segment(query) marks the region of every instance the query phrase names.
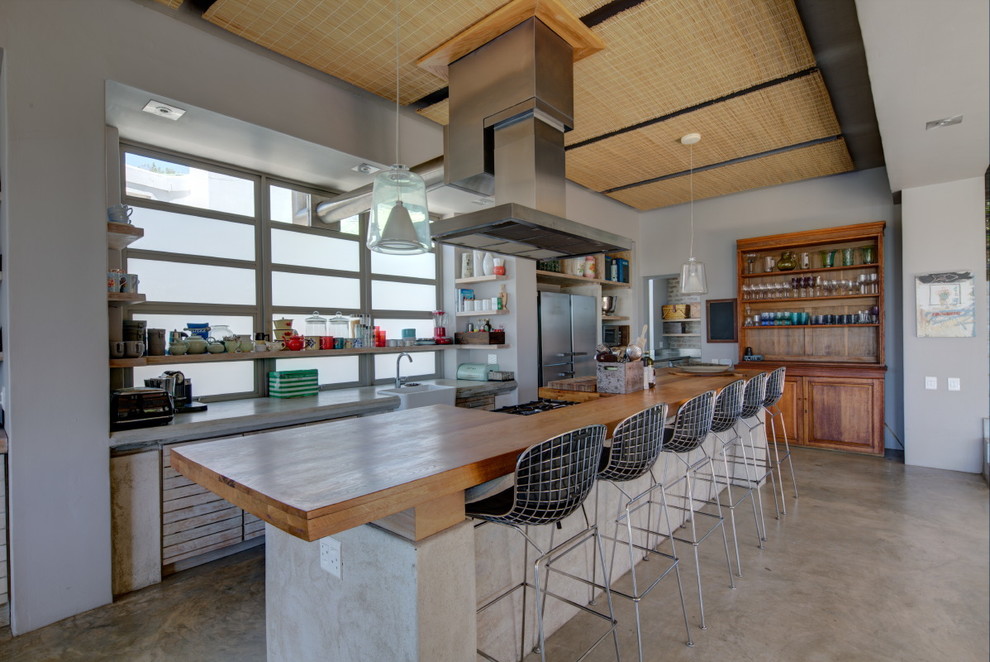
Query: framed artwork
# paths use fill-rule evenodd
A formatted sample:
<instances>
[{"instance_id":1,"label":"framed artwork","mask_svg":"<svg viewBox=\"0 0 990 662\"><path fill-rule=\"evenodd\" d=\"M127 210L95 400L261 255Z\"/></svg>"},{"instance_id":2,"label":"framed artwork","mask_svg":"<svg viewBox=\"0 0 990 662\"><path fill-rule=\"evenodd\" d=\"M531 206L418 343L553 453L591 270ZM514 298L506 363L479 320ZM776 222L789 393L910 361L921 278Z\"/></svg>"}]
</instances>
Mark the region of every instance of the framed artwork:
<instances>
[{"instance_id":1,"label":"framed artwork","mask_svg":"<svg viewBox=\"0 0 990 662\"><path fill-rule=\"evenodd\" d=\"M975 337L975 304L974 281L971 271L957 271L955 272L941 272L922 274L915 277L916 293L917 337Z\"/></svg>"},{"instance_id":2,"label":"framed artwork","mask_svg":"<svg viewBox=\"0 0 990 662\"><path fill-rule=\"evenodd\" d=\"M706 310L707 342L712 343L722 342L733 343L737 342L737 324L736 319L737 299L721 299L719 300L706 300Z\"/></svg>"}]
</instances>

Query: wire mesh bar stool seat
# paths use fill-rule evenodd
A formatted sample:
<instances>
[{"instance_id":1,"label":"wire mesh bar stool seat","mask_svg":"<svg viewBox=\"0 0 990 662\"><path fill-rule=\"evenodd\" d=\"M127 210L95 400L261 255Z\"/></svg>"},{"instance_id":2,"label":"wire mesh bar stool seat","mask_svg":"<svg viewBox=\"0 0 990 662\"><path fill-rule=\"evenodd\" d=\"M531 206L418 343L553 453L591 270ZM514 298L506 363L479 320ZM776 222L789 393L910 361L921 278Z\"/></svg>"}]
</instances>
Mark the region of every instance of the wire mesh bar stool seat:
<instances>
[{"instance_id":1,"label":"wire mesh bar stool seat","mask_svg":"<svg viewBox=\"0 0 990 662\"><path fill-rule=\"evenodd\" d=\"M671 534L675 541L692 545L697 581L701 629L708 629L705 621L700 561L698 546L716 530L721 528L730 588L735 588L724 521L718 489L711 485L709 492L713 492L715 513L708 512L699 508L709 504L709 495L696 496L694 479L700 469L707 468L708 479L716 474L711 456L702 449L695 459L691 459L691 453L700 449L711 429L714 412L715 391L708 391L685 402L678 410L672 428L665 428L662 452L669 453L680 461L684 472L668 480L661 481L668 500L668 508L683 512L690 526L688 538ZM711 525L699 535L697 522L699 515L709 519ZM684 494L671 493L671 487L684 482Z\"/></svg>"},{"instance_id":2,"label":"wire mesh bar stool seat","mask_svg":"<svg viewBox=\"0 0 990 662\"><path fill-rule=\"evenodd\" d=\"M670 534L672 528L662 484L657 482L652 470L661 452L667 404L660 404L641 411L625 419L616 426L609 446L604 448L598 474L599 486L595 502L595 517L598 522L598 508L603 484L610 484L617 492L619 497L612 535L601 534L602 538L612 542L605 583L611 586L611 594L633 601L635 611L638 659L643 661L642 624L640 603L671 571L675 574L687 638L687 645L693 645L674 542ZM619 544L627 547L632 588L629 593L613 586L614 566ZM664 558L669 562L663 570L644 585L640 581L636 560L638 553L647 561L651 556ZM638 493L630 493L628 484L647 475L651 480L648 488ZM634 514L646 508L646 522L639 527L633 523ZM653 525L653 506L658 507L657 524L666 523L666 533L662 533L661 526ZM659 550L660 545L669 539L671 546L670 553ZM642 542L637 543L635 534L640 534ZM603 586L593 580L592 584L599 589ZM620 535L620 531L625 531L625 539Z\"/></svg>"},{"instance_id":3,"label":"wire mesh bar stool seat","mask_svg":"<svg viewBox=\"0 0 990 662\"><path fill-rule=\"evenodd\" d=\"M723 387L716 397L711 432L718 441L714 449L717 456L711 459L721 463L722 473L716 473L712 478L715 492L725 488L726 498L722 505L728 509L736 561L737 576L742 577L742 571L734 509L748 497L752 505L757 535L757 546L763 549L765 536L761 527L762 503L757 476L759 471L736 428L743 412L746 381L739 379ZM754 498L754 488L758 492Z\"/></svg>"},{"instance_id":4,"label":"wire mesh bar stool seat","mask_svg":"<svg viewBox=\"0 0 990 662\"><path fill-rule=\"evenodd\" d=\"M536 593L535 605L537 628L537 650L542 661L546 659L544 616L547 598L551 597L606 621L609 628L592 643L580 660L611 634L617 661L619 657L618 639L610 589L604 585L608 614L603 613L548 590L550 572L576 579L571 573L552 566L564 557L592 540L604 576L605 571L602 541L596 525L588 520L583 505L595 483L606 431L605 425L592 425L561 434L525 449L517 460L513 487L464 507L469 517L511 527L523 537L527 558L530 546L536 551L537 557L533 563L532 584L525 579L504 591L477 609L479 613L519 589L523 590L520 658L524 657L526 642L526 591L532 588ZM542 547L528 532L529 525L557 524L579 509L583 511L585 527L560 544L554 545L552 528L549 544ZM478 649L478 655L488 660L496 660Z\"/></svg>"},{"instance_id":5,"label":"wire mesh bar stool seat","mask_svg":"<svg viewBox=\"0 0 990 662\"><path fill-rule=\"evenodd\" d=\"M786 515L786 501L784 494L782 463L785 459L788 465L794 494L794 498L798 498L798 493L786 428L782 410L778 406L784 392L785 384L785 367L782 366L772 371L767 378L766 396L763 405L770 423L770 433L767 440L772 443L774 454L773 462L776 468L778 488L780 492L780 501L781 512ZM778 418L781 426L781 434L779 438L783 440L784 454L780 454L776 424Z\"/></svg>"}]
</instances>

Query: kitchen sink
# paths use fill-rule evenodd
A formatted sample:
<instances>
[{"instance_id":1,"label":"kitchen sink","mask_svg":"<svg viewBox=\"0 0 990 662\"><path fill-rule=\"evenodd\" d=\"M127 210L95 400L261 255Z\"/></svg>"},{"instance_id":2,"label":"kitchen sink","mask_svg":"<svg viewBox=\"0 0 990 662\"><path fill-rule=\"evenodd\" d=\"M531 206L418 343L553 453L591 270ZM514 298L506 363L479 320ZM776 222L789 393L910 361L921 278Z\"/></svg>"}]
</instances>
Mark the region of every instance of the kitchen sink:
<instances>
[{"instance_id":1,"label":"kitchen sink","mask_svg":"<svg viewBox=\"0 0 990 662\"><path fill-rule=\"evenodd\" d=\"M398 397L400 401L399 410L407 409L437 404L455 405L456 388L451 386L445 386L433 384L407 384L399 388L391 388L378 391L378 394Z\"/></svg>"}]
</instances>

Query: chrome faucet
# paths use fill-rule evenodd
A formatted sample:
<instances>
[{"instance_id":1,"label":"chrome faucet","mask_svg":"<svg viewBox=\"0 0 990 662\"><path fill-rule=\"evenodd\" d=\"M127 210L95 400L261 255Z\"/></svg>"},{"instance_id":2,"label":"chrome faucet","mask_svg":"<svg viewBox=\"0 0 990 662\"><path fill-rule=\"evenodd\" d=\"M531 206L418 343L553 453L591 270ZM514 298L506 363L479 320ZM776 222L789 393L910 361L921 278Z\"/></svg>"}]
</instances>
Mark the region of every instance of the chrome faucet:
<instances>
[{"instance_id":1,"label":"chrome faucet","mask_svg":"<svg viewBox=\"0 0 990 662\"><path fill-rule=\"evenodd\" d=\"M396 363L396 367L395 388L400 390L406 379L400 376L400 363L402 358L405 357L411 362L413 361L411 355L405 352L403 352L398 355Z\"/></svg>"}]
</instances>

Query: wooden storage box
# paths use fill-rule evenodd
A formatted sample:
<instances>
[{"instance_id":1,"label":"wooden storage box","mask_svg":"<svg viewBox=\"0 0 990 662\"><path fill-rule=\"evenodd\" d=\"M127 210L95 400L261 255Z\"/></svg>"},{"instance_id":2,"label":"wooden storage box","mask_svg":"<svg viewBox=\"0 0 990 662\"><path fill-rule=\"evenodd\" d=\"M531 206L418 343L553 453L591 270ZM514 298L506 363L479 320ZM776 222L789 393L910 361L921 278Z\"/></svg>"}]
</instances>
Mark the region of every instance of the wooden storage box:
<instances>
[{"instance_id":1,"label":"wooden storage box","mask_svg":"<svg viewBox=\"0 0 990 662\"><path fill-rule=\"evenodd\" d=\"M547 381L547 387L553 389L584 392L597 392L597 376L589 376L587 377L581 377Z\"/></svg>"},{"instance_id":2,"label":"wooden storage box","mask_svg":"<svg viewBox=\"0 0 990 662\"><path fill-rule=\"evenodd\" d=\"M474 344L478 345L501 344L505 344L505 331L476 331L474 332L455 332L455 344L460 344L469 345Z\"/></svg>"},{"instance_id":3,"label":"wooden storage box","mask_svg":"<svg viewBox=\"0 0 990 662\"><path fill-rule=\"evenodd\" d=\"M687 315L687 304L675 304L671 305L662 305L662 318L665 320L677 320L684 319Z\"/></svg>"},{"instance_id":4,"label":"wooden storage box","mask_svg":"<svg viewBox=\"0 0 990 662\"><path fill-rule=\"evenodd\" d=\"M597 392L602 393L614 393L621 394L635 392L643 389L644 375L644 365L640 360L624 363L597 363Z\"/></svg>"}]
</instances>

